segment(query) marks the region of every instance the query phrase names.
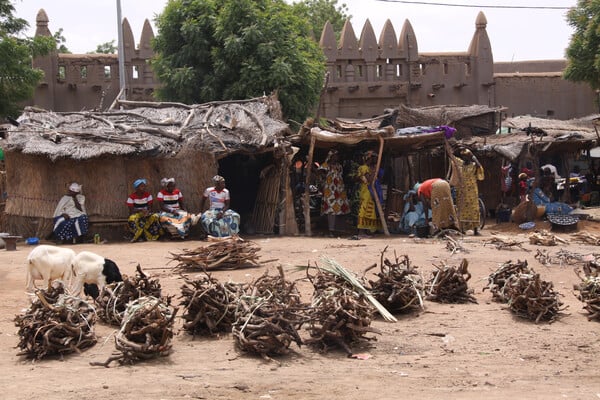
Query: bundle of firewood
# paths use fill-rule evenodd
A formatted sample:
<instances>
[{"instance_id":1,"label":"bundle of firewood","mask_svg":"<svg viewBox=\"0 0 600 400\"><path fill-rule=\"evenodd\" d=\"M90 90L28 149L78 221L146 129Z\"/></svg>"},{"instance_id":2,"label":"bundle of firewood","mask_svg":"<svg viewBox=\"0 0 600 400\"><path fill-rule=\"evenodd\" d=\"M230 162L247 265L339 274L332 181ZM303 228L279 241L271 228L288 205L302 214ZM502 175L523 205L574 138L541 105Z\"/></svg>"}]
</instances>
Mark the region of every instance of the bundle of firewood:
<instances>
[{"instance_id":1,"label":"bundle of firewood","mask_svg":"<svg viewBox=\"0 0 600 400\"><path fill-rule=\"evenodd\" d=\"M424 288L422 275L417 271L417 267L411 266L408 255L404 255L400 260L395 254L395 261L393 262L383 256L387 248L381 254L380 272L375 275L380 279L376 281L369 280L370 290L374 297L387 309L391 312L405 312L418 309L423 307Z\"/></svg>"},{"instance_id":2,"label":"bundle of firewood","mask_svg":"<svg viewBox=\"0 0 600 400\"><path fill-rule=\"evenodd\" d=\"M223 332L230 332L233 324L236 318L236 310L238 306L238 299L244 293L244 289L242 285L232 282L222 283L217 279L212 277L208 274L197 280L184 279L185 283L181 289L181 304L184 308L183 321L183 329L193 335L213 335Z\"/></svg>"},{"instance_id":3,"label":"bundle of firewood","mask_svg":"<svg viewBox=\"0 0 600 400\"><path fill-rule=\"evenodd\" d=\"M559 243L563 244L567 244L569 242L551 233L546 230L539 230L541 231L536 231L529 235L529 240L530 244L549 246L555 246Z\"/></svg>"},{"instance_id":4,"label":"bundle of firewood","mask_svg":"<svg viewBox=\"0 0 600 400\"><path fill-rule=\"evenodd\" d=\"M504 237L497 236L493 236L489 240L484 241L484 246L491 245L495 246L498 250L511 249L517 247L523 250L527 250L523 248L523 243L524 242Z\"/></svg>"},{"instance_id":5,"label":"bundle of firewood","mask_svg":"<svg viewBox=\"0 0 600 400\"><path fill-rule=\"evenodd\" d=\"M231 329L237 346L243 351L260 355L264 358L275 355L287 354L292 341L301 347L302 341L298 332L305 318L303 312L305 307L301 305L299 293L294 282L286 281L282 268L279 268L279 275L274 277L265 274L249 286L248 291L250 295L242 296L239 300L239 308L236 321Z\"/></svg>"},{"instance_id":6,"label":"bundle of firewood","mask_svg":"<svg viewBox=\"0 0 600 400\"><path fill-rule=\"evenodd\" d=\"M56 355L62 356L69 353L78 352L94 345L97 341L94 331L94 325L96 321L96 314L94 308L81 298L70 296L65 293L64 284L60 281L54 281L51 287L47 290L39 290L35 293L37 297L24 314L16 316L14 322L19 329L18 334L20 338L18 348L22 351L18 354L34 359L40 359L47 356Z\"/></svg>"},{"instance_id":7,"label":"bundle of firewood","mask_svg":"<svg viewBox=\"0 0 600 400\"><path fill-rule=\"evenodd\" d=\"M95 300L98 310L97 310L99 318L106 323L113 325L120 326L123 319L123 315L127 307L130 302L144 296L149 296L161 298L161 286L158 279L150 279L142 270L139 263L136 268L136 276L132 278L125 276L122 282L116 282L105 286L97 299Z\"/></svg>"},{"instance_id":8,"label":"bundle of firewood","mask_svg":"<svg viewBox=\"0 0 600 400\"><path fill-rule=\"evenodd\" d=\"M507 300L504 294L504 288L508 278L515 274L524 273L526 274L531 273L526 260L521 261L519 260L515 263L509 260L501 265L497 270L488 276L488 285L482 290L490 289L493 301L502 302L506 302Z\"/></svg>"},{"instance_id":9,"label":"bundle of firewood","mask_svg":"<svg viewBox=\"0 0 600 400\"><path fill-rule=\"evenodd\" d=\"M584 274L583 278L578 270L576 272L581 281L578 285L574 285L575 290L579 291L577 298L585 304L583 308L589 313L588 320L596 319L600 321L600 267L594 262L588 262L583 267Z\"/></svg>"},{"instance_id":10,"label":"bundle of firewood","mask_svg":"<svg viewBox=\"0 0 600 400\"><path fill-rule=\"evenodd\" d=\"M131 364L137 361L150 359L169 355L172 346L171 341L174 334L173 329L177 308L170 307L170 298L163 299L147 296L138 299L130 303L126 309L120 329L115 337L115 347L120 353L112 356L104 363L93 362L89 364L108 367L111 362L117 361L121 364Z\"/></svg>"},{"instance_id":11,"label":"bundle of firewood","mask_svg":"<svg viewBox=\"0 0 600 400\"><path fill-rule=\"evenodd\" d=\"M236 269L260 266L258 259L259 246L251 242L245 241L238 237L233 237L226 240L222 240L211 244L205 247L201 247L191 250L184 249L184 253L180 254L171 253L173 260L178 261L177 269L199 269L207 271L221 269Z\"/></svg>"},{"instance_id":12,"label":"bundle of firewood","mask_svg":"<svg viewBox=\"0 0 600 400\"><path fill-rule=\"evenodd\" d=\"M438 270L432 272L432 278L426 284L427 300L443 303L461 303L470 302L477 303L476 299L473 295L473 289L469 289L467 281L472 277L468 270L468 261L464 258L459 267L449 266L445 265L441 266L435 266Z\"/></svg>"},{"instance_id":13,"label":"bundle of firewood","mask_svg":"<svg viewBox=\"0 0 600 400\"><path fill-rule=\"evenodd\" d=\"M539 275L531 271L528 273L517 273L507 278L503 291L503 295L511 311L518 316L532 320L536 323L542 320L551 322L555 320L562 309L562 303L559 299L559 293L554 291L552 282L543 281Z\"/></svg>"},{"instance_id":14,"label":"bundle of firewood","mask_svg":"<svg viewBox=\"0 0 600 400\"><path fill-rule=\"evenodd\" d=\"M596 245L600 245L600 236L589 233L585 231L582 231L571 234L571 236L573 239L586 244Z\"/></svg>"},{"instance_id":15,"label":"bundle of firewood","mask_svg":"<svg viewBox=\"0 0 600 400\"><path fill-rule=\"evenodd\" d=\"M312 302L308 317L308 329L310 336L304 343L315 345L325 352L332 347L340 347L348 353L352 354L350 346L354 343L366 340L374 340L374 338L365 336L369 332L378 333L380 332L370 326L373 319L374 309L372 305L363 293L359 293L349 281L333 273L317 268L315 275L310 275L307 270L308 277L314 288Z\"/></svg>"}]
</instances>

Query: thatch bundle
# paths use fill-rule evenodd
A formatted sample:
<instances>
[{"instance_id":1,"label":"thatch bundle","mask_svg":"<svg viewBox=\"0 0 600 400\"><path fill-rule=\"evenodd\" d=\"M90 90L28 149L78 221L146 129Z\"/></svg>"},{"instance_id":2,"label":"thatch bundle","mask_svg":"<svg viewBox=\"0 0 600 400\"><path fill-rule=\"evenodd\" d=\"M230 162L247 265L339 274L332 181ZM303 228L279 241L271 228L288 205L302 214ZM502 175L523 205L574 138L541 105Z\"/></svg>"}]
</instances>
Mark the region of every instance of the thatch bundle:
<instances>
[{"instance_id":1,"label":"thatch bundle","mask_svg":"<svg viewBox=\"0 0 600 400\"><path fill-rule=\"evenodd\" d=\"M51 287L47 290L36 290L37 298L24 313L15 317L15 324L19 329L18 334L20 338L18 346L21 351L18 355L24 355L28 358L38 359L54 355L63 355L74 352L80 352L84 349L93 346L97 341L94 331L94 326L96 319L96 313L92 306L80 298L66 294L64 284L60 281L54 281Z\"/></svg>"}]
</instances>

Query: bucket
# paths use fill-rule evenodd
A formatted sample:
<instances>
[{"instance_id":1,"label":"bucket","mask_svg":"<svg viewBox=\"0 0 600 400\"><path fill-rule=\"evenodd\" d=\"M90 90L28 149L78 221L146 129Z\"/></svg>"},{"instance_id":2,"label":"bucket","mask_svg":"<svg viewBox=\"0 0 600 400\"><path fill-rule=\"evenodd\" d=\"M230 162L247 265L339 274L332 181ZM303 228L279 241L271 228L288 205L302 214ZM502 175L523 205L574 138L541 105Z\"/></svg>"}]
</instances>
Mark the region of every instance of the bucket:
<instances>
[{"instance_id":1,"label":"bucket","mask_svg":"<svg viewBox=\"0 0 600 400\"><path fill-rule=\"evenodd\" d=\"M509 222L510 220L512 210L508 208L503 208L505 209L501 209L497 210L496 215L497 223Z\"/></svg>"},{"instance_id":2,"label":"bucket","mask_svg":"<svg viewBox=\"0 0 600 400\"><path fill-rule=\"evenodd\" d=\"M416 233L417 237L421 238L425 238L429 237L430 233L430 226L428 225L420 225L416 227Z\"/></svg>"}]
</instances>

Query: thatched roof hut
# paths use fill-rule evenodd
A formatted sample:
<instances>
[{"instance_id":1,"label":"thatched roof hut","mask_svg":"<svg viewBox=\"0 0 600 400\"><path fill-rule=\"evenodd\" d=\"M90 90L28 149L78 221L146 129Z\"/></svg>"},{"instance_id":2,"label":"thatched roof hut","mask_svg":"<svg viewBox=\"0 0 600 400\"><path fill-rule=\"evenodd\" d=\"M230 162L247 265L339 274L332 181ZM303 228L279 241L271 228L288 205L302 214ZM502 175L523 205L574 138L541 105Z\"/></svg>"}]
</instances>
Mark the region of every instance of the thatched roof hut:
<instances>
[{"instance_id":1,"label":"thatched roof hut","mask_svg":"<svg viewBox=\"0 0 600 400\"><path fill-rule=\"evenodd\" d=\"M159 190L161 177L175 177L189 211L198 213L203 190L211 184L211 177L218 173L226 177L232 196L232 209L239 205L240 211L247 221L255 217L260 183L270 181L259 176L265 169L278 188L286 152L289 128L281 119L280 105L274 95L242 101L218 102L196 105L118 101L119 108L103 112L67 112L57 113L28 107L19 119L19 126L10 129L5 145L7 179L6 186L6 231L14 234L44 236L51 232L50 224L55 206L70 181L82 183L87 200L87 208L91 221L121 223L129 215L125 202L133 181L140 177L148 178L150 191L154 194ZM273 211L266 228L273 232ZM279 196L271 190L268 197Z\"/></svg>"}]
</instances>

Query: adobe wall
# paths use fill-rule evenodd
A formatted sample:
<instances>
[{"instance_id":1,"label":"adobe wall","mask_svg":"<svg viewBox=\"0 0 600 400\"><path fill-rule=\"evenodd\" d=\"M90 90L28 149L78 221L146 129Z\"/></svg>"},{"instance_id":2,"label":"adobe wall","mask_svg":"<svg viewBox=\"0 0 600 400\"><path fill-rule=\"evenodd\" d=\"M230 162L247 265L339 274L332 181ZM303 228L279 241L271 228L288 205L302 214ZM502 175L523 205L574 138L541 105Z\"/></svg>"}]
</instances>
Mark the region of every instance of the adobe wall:
<instances>
[{"instance_id":1,"label":"adobe wall","mask_svg":"<svg viewBox=\"0 0 600 400\"><path fill-rule=\"evenodd\" d=\"M410 22L406 19L398 36L388 19L377 39L368 19L364 25L359 38L355 35L353 25L347 20L338 41L331 25L326 23L320 39L320 45L325 55L328 81L318 115L329 118L340 117L364 119L381 114L385 108L394 108L403 103L414 108L446 104L504 106L508 116L527 114L563 119L585 116L599 111L595 101L599 97L587 84L567 82L560 77L566 65L566 60L531 61L510 63L494 63L491 46L486 30L487 20L481 11L475 20L475 31L467 51L451 53L419 53L417 39ZM63 111L107 109L119 93L119 76L117 55L96 54L88 55L54 54L34 59L34 65L45 72L45 78L36 90L32 104L50 110ZM127 96L130 100L153 100L154 89L159 85L148 63L152 56L151 40L154 35L148 20L144 25L139 44L136 48L129 22L125 18L123 23ZM51 36L45 11L41 9L37 17L37 35Z\"/></svg>"},{"instance_id":2,"label":"adobe wall","mask_svg":"<svg viewBox=\"0 0 600 400\"><path fill-rule=\"evenodd\" d=\"M103 110L109 107L120 91L118 56L114 54L58 54L54 52L48 55L34 59L33 66L45 71L45 77L35 90L34 97L29 104L55 111ZM123 37L127 94L127 99L152 101L154 89L159 85L148 63L153 54L150 43L154 35L148 20L145 21L141 36L139 47L136 48L132 31L127 19L123 20ZM43 9L38 12L36 20L36 36L52 36L48 26L48 17Z\"/></svg>"}]
</instances>

